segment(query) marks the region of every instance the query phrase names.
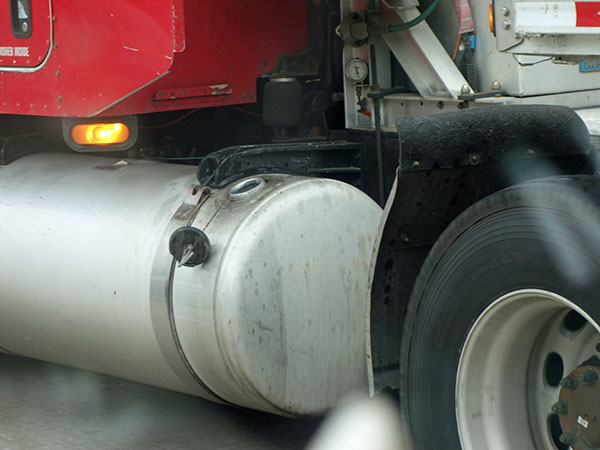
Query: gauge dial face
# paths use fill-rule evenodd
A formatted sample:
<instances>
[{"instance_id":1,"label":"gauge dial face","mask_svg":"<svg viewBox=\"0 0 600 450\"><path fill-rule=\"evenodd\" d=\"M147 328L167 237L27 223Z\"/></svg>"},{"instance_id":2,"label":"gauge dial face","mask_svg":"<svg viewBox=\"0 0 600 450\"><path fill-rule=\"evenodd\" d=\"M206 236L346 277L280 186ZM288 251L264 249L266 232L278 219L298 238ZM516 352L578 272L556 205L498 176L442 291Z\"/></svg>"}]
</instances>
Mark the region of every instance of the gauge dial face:
<instances>
[{"instance_id":1,"label":"gauge dial face","mask_svg":"<svg viewBox=\"0 0 600 450\"><path fill-rule=\"evenodd\" d=\"M345 70L346 76L351 80L357 83L363 82L367 78L369 71L368 66L366 62L359 58L354 58L347 62Z\"/></svg>"}]
</instances>

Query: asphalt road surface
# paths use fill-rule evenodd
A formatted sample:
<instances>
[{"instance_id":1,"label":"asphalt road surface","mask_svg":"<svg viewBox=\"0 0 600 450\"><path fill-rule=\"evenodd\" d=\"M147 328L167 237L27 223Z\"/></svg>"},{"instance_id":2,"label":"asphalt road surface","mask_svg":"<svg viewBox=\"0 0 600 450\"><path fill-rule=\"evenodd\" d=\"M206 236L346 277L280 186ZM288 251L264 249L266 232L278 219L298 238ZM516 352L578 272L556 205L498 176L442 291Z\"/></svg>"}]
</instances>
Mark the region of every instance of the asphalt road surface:
<instances>
[{"instance_id":1,"label":"asphalt road surface","mask_svg":"<svg viewBox=\"0 0 600 450\"><path fill-rule=\"evenodd\" d=\"M24 358L0 354L0 450L73 450L78 449L110 450L199 449L232 450L288 450L304 449L318 426L318 420L295 420L213 404L202 399L114 378Z\"/></svg>"}]
</instances>

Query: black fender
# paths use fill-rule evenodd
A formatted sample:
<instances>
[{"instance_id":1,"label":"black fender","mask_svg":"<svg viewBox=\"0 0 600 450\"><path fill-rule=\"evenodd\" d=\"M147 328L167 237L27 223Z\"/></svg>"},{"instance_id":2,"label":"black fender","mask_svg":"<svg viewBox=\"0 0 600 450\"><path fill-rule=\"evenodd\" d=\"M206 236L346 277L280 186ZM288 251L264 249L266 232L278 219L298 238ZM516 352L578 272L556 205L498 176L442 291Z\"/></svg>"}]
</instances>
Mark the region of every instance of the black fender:
<instances>
[{"instance_id":1,"label":"black fender","mask_svg":"<svg viewBox=\"0 0 600 450\"><path fill-rule=\"evenodd\" d=\"M454 218L479 200L509 186L532 179L565 174L594 174L596 169L596 151L590 142L588 130L581 118L570 108L558 106L527 105L477 108L425 117L404 118L397 121L400 150L400 157L395 180L386 204L371 268L371 297L368 328L369 379L371 393L397 388L400 376L399 358L403 324L409 299L418 273L433 244Z\"/></svg>"}]
</instances>

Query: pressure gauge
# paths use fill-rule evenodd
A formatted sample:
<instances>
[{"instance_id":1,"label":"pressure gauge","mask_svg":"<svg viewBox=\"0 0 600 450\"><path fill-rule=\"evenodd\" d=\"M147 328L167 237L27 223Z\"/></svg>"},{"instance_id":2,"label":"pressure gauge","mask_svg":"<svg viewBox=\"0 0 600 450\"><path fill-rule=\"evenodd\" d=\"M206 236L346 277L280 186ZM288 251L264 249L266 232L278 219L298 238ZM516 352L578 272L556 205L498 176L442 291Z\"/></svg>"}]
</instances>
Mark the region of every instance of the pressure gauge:
<instances>
[{"instance_id":1,"label":"pressure gauge","mask_svg":"<svg viewBox=\"0 0 600 450\"><path fill-rule=\"evenodd\" d=\"M345 69L345 73L348 78L354 82L359 83L363 82L368 76L369 71L367 63L363 60L359 58L354 58L347 62Z\"/></svg>"}]
</instances>

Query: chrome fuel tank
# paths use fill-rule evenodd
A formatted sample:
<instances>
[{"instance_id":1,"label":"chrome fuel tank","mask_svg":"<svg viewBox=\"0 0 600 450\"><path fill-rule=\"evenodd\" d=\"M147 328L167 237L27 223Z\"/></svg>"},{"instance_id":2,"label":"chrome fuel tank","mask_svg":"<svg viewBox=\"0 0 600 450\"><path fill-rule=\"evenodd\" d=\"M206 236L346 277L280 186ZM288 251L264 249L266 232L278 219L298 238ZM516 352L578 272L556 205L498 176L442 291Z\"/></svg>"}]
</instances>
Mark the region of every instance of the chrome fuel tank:
<instances>
[{"instance_id":1,"label":"chrome fuel tank","mask_svg":"<svg viewBox=\"0 0 600 450\"><path fill-rule=\"evenodd\" d=\"M311 415L323 412L347 392L366 388L365 335L369 261L382 210L361 191L337 181L272 174L246 179L219 191L198 187L194 167L153 162L60 154L30 155L0 168L0 348L4 351L142 382L204 397L211 400L286 415ZM180 227L191 227L203 231L210 241L210 255L204 263L193 267L179 266L169 252L169 239Z\"/></svg>"}]
</instances>

